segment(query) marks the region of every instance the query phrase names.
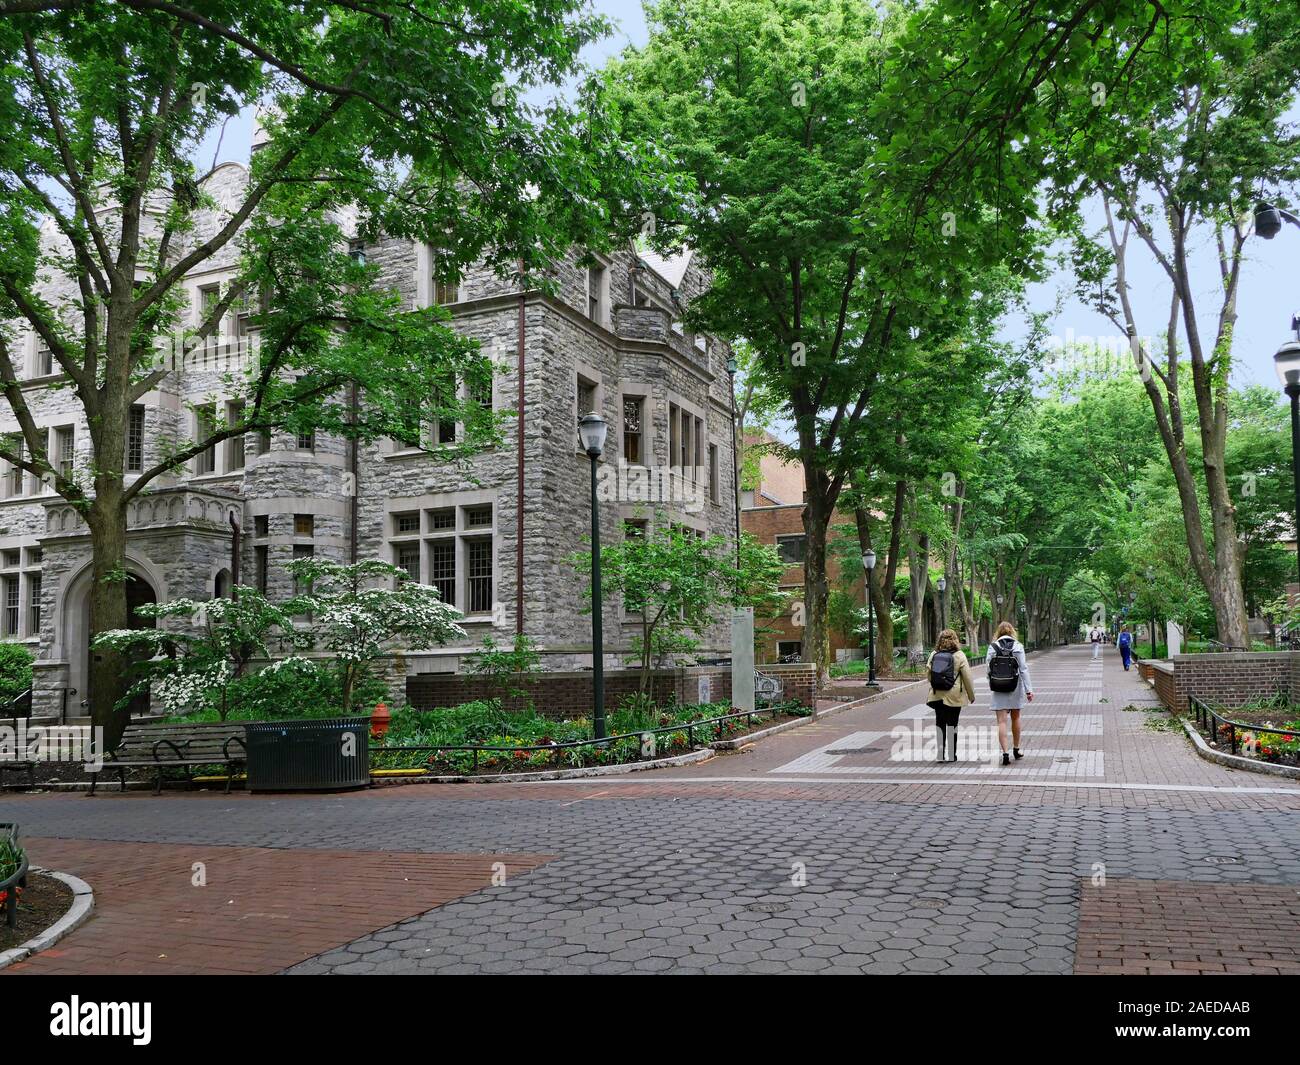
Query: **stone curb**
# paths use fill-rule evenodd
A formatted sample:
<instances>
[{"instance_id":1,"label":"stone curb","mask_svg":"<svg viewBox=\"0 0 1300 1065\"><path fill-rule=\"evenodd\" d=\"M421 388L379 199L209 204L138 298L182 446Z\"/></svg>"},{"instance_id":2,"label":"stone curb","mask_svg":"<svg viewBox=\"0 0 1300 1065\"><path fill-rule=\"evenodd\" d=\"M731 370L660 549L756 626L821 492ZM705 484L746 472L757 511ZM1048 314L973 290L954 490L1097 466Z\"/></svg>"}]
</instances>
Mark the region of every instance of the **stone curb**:
<instances>
[{"instance_id":1,"label":"stone curb","mask_svg":"<svg viewBox=\"0 0 1300 1065\"><path fill-rule=\"evenodd\" d=\"M92 890L86 882L71 874L35 867L28 871L35 873L42 873L59 880L68 886L73 892L73 902L68 912L51 926L36 936L15 948L0 953L0 969L21 961L32 955L49 948L79 927L91 916L94 908L94 898Z\"/></svg>"},{"instance_id":2,"label":"stone curb","mask_svg":"<svg viewBox=\"0 0 1300 1065\"><path fill-rule=\"evenodd\" d=\"M1244 757L1222 752L1210 747L1195 727L1188 722L1179 718L1180 723L1191 740L1199 756L1205 759L1227 767L1267 775L1277 776L1292 779L1300 779L1300 768L1258 761Z\"/></svg>"},{"instance_id":3,"label":"stone curb","mask_svg":"<svg viewBox=\"0 0 1300 1065\"><path fill-rule=\"evenodd\" d=\"M484 775L458 775L418 776L372 779L372 787L413 784L460 783L502 783L577 779L615 775L624 775L639 771L687 765L709 760L717 753L709 746L700 750L669 758L607 766L598 766L536 772Z\"/></svg>"}]
</instances>

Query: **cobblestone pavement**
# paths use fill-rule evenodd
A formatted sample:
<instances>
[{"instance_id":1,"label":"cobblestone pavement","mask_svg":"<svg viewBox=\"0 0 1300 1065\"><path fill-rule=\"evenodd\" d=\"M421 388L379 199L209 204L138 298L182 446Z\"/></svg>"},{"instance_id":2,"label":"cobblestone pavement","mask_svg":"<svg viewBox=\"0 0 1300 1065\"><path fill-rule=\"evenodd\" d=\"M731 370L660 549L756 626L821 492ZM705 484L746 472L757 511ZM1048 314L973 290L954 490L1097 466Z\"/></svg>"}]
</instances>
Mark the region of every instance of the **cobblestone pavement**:
<instances>
[{"instance_id":1,"label":"cobblestone pavement","mask_svg":"<svg viewBox=\"0 0 1300 1065\"><path fill-rule=\"evenodd\" d=\"M570 783L377 787L364 795L278 797L203 795L35 796L0 801L0 819L17 818L26 836L56 838L60 866L76 873L78 839L167 844L181 861L227 847L392 854L406 919L376 912L366 933L301 958L289 972L680 972L1057 973L1162 969L1166 961L1186 971L1300 971L1294 948L1300 929L1300 787L1291 782L1226 769L1197 759L1183 736L1147 726L1148 713L1123 707L1153 701L1136 673L1124 674L1114 653L1093 667L1085 650L1067 649L1030 659L1038 698L1025 712L1025 761L1011 766L926 764L914 690L827 717L732 755L691 767ZM403 871L409 854L497 856L505 883L421 896ZM1247 935L1190 924L1187 912L1203 890L1221 900L1245 891ZM1198 935L1191 956L1167 957L1170 940L1195 925ZM889 759L901 737L922 755L901 767ZM263 909L251 893L230 898L252 915ZM981 757L983 738L971 727L967 756ZM993 716L977 707L963 714L967 728ZM165 904L151 917L155 927L173 920ZM1124 934L1098 940L1112 920ZM372 876L365 891L385 890Z\"/></svg>"}]
</instances>

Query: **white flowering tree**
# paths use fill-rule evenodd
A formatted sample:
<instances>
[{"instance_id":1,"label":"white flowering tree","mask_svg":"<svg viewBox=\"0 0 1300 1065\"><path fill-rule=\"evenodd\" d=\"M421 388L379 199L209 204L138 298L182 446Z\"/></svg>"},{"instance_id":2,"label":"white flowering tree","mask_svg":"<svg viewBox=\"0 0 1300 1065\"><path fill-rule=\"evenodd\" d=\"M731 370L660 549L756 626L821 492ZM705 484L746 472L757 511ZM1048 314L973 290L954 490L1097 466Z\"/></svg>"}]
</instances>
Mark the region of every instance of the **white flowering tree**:
<instances>
[{"instance_id":1,"label":"white flowering tree","mask_svg":"<svg viewBox=\"0 0 1300 1065\"><path fill-rule=\"evenodd\" d=\"M338 669L344 713L350 713L353 695L359 681L370 674L374 662L396 647L412 650L429 649L466 635L457 623L462 614L441 600L435 588L413 581L405 570L377 559L345 564L314 558L296 559L287 566L303 592L284 607L308 618L305 635L314 649L330 652Z\"/></svg>"},{"instance_id":2,"label":"white flowering tree","mask_svg":"<svg viewBox=\"0 0 1300 1065\"><path fill-rule=\"evenodd\" d=\"M231 682L244 675L251 660L270 658L272 643L280 650L308 645L310 636L295 629L292 604L277 607L254 588L237 587L236 598L217 598L205 602L182 598L163 604L145 604L135 610L138 617L152 620L159 627L109 630L95 636L93 648L113 650L143 660L138 678L119 705L123 706L135 696L152 690L169 713L184 713L206 706L214 706L224 721L228 711L228 693Z\"/></svg>"}]
</instances>

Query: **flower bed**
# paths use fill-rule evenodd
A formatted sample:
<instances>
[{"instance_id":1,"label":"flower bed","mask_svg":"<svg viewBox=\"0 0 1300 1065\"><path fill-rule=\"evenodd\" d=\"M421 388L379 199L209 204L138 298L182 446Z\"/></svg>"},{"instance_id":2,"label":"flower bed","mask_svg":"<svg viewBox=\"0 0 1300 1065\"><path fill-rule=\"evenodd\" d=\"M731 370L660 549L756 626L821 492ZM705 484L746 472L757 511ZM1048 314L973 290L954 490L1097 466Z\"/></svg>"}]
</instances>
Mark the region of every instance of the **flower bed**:
<instances>
[{"instance_id":1,"label":"flower bed","mask_svg":"<svg viewBox=\"0 0 1300 1065\"><path fill-rule=\"evenodd\" d=\"M1277 764L1300 765L1300 708L1282 699L1254 702L1231 710L1216 710L1215 714L1231 720L1217 720L1205 715L1193 715L1201 731L1216 749L1232 751L1234 746L1237 755Z\"/></svg>"},{"instance_id":2,"label":"flower bed","mask_svg":"<svg viewBox=\"0 0 1300 1065\"><path fill-rule=\"evenodd\" d=\"M622 764L686 753L716 740L736 737L779 721L805 716L810 712L800 704L788 701L756 712L752 719L741 717L717 720L734 712L728 704L701 704L689 706L623 708L607 717L607 733L614 738L601 743L592 742L592 727L589 718L556 721L530 711L507 713L497 700L484 700L442 710L416 711L406 706L394 712L388 733L371 750L371 770L422 769L432 774L495 774ZM643 734L654 731L654 740L648 744Z\"/></svg>"}]
</instances>

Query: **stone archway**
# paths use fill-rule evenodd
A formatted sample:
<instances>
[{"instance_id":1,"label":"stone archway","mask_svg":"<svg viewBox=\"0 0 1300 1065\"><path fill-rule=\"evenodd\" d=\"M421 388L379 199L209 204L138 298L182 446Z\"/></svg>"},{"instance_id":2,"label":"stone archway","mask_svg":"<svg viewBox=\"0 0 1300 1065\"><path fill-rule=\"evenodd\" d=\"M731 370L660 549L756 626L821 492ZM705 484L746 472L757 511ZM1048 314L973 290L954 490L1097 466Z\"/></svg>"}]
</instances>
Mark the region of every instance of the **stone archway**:
<instances>
[{"instance_id":1,"label":"stone archway","mask_svg":"<svg viewBox=\"0 0 1300 1065\"><path fill-rule=\"evenodd\" d=\"M90 595L92 576L91 566L88 561L69 577L56 608L54 656L68 662L68 685L77 690L76 700L83 715L89 713L90 687ZM144 603L167 602L169 598L164 580L151 563L133 555L128 555L126 566L128 577L128 604L133 627L146 623L134 616L134 608ZM140 711L133 705L132 714Z\"/></svg>"},{"instance_id":2,"label":"stone archway","mask_svg":"<svg viewBox=\"0 0 1300 1065\"><path fill-rule=\"evenodd\" d=\"M137 617L136 607L157 602L156 594L151 584L144 578L135 573L128 572L126 586L128 613L128 627L132 629L156 628L156 619ZM148 692L134 697L127 713L132 717L147 713L150 705ZM87 595L84 609L86 614L86 662L88 666L96 654L90 647L89 596ZM87 704L93 699L93 672L86 668L85 689Z\"/></svg>"}]
</instances>

